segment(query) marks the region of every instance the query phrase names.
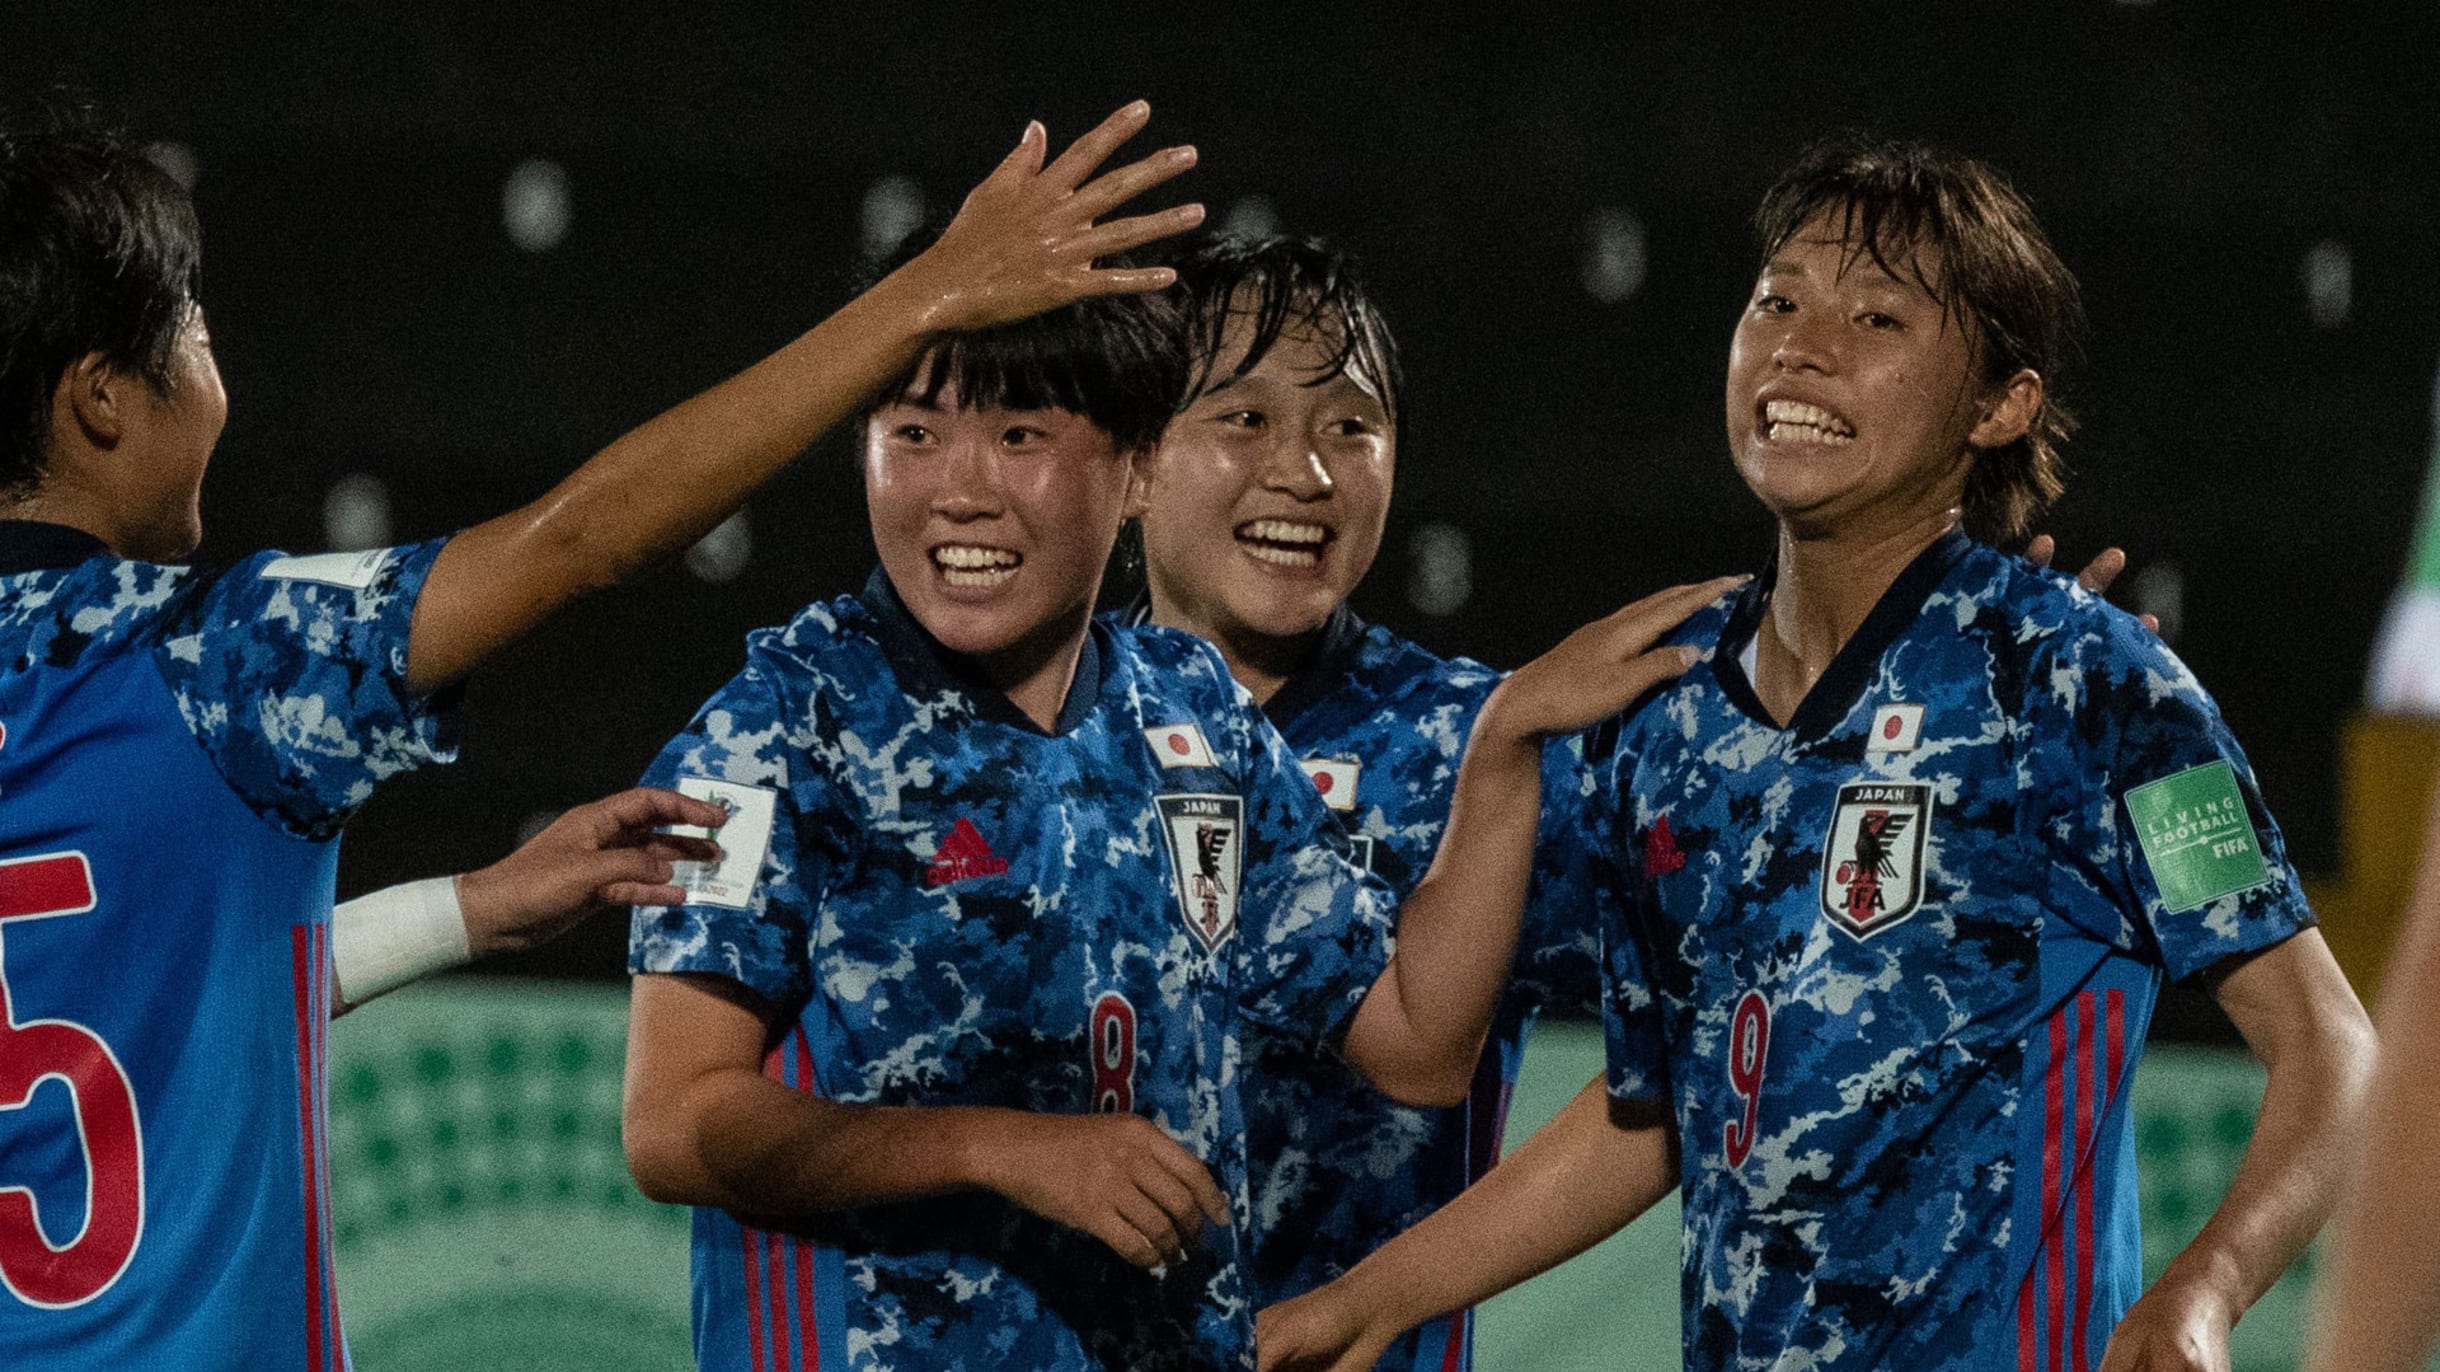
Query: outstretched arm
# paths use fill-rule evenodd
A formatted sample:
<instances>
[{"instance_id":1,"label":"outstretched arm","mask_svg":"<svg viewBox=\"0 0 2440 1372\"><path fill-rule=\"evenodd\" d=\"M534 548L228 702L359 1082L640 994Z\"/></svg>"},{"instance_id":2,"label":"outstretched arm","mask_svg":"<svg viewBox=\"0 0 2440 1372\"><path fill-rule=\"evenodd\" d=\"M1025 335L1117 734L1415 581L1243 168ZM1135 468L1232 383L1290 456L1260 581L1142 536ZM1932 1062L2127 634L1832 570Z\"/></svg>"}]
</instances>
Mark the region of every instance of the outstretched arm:
<instances>
[{"instance_id":1,"label":"outstretched arm","mask_svg":"<svg viewBox=\"0 0 2440 1372\"><path fill-rule=\"evenodd\" d=\"M1677 1185L1674 1127L1656 1112L1623 1113L1596 1077L1541 1130L1456 1199L1374 1253L1337 1281L1257 1314L1257 1351L1262 1372L1363 1372L1400 1334L1436 1315L1477 1303L1578 1255L1638 1217Z\"/></svg>"},{"instance_id":2,"label":"outstretched arm","mask_svg":"<svg viewBox=\"0 0 2440 1372\"><path fill-rule=\"evenodd\" d=\"M672 881L675 862L715 860L719 850L712 840L660 832L669 825L715 829L728 817L721 808L665 790L637 788L569 810L498 863L471 872L392 887L339 905L332 916L332 953L337 984L334 1017L419 977L484 956L532 947L556 938L595 910L684 898Z\"/></svg>"},{"instance_id":3,"label":"outstretched arm","mask_svg":"<svg viewBox=\"0 0 2440 1372\"><path fill-rule=\"evenodd\" d=\"M795 1090L762 1075L760 1063L777 1018L771 1007L736 983L700 974L648 974L634 979L622 1129L630 1169L645 1194L661 1202L721 1207L750 1215L797 1216L972 1190L992 1190L1030 1211L1091 1234L1131 1262L1148 1268L1181 1258L1206 1221L1229 1224L1227 1202L1200 1161L1146 1117L1130 1113L1070 1116L981 1107L847 1105Z\"/></svg>"},{"instance_id":4,"label":"outstretched arm","mask_svg":"<svg viewBox=\"0 0 2440 1372\"><path fill-rule=\"evenodd\" d=\"M438 557L416 605L408 662L408 684L423 693L450 683L580 595L624 580L649 561L696 541L823 432L849 416L939 334L1014 320L1097 295L1158 289L1173 279L1168 269L1096 269L1094 260L1191 227L1202 219L1199 205L1096 224L1110 210L1194 164L1193 148L1172 148L1097 178L1086 179L1150 117L1139 101L1119 111L1045 166L1046 134L1030 124L1018 146L971 194L937 243L808 333L756 365L616 439L537 501L453 537Z\"/></svg>"},{"instance_id":5,"label":"outstretched arm","mask_svg":"<svg viewBox=\"0 0 2440 1372\"><path fill-rule=\"evenodd\" d=\"M2267 1070L2268 1079L2253 1137L2224 1199L2204 1227L2113 1331L2100 1372L2218 1372L2228 1366L2227 1337L2235 1322L2302 1252L2334 1207L2349 1164L2375 1055L2371 1026L2317 930L2309 929L2242 963L2217 982L2215 997Z\"/></svg>"},{"instance_id":6,"label":"outstretched arm","mask_svg":"<svg viewBox=\"0 0 2440 1372\"><path fill-rule=\"evenodd\" d=\"M1541 804L1541 768L1546 737L1581 730L1613 714L1692 665L1694 649L1652 647L1670 629L1738 583L1738 577L1661 591L1585 627L1502 682L1478 714L1461 766L1446 829L1430 870L1400 906L1397 950L1351 1021L1343 1049L1346 1059L1389 1096L1415 1104L1451 1105L1466 1095L1496 1001L1509 976L1529 878Z\"/></svg>"},{"instance_id":7,"label":"outstretched arm","mask_svg":"<svg viewBox=\"0 0 2440 1372\"><path fill-rule=\"evenodd\" d=\"M2440 1188L2429 1184L2432 1158L2440 1153L2440 803L2436 803L2403 933L2380 995L2377 1023L2382 1052L2369 1097L2367 1140L2354 1188L2332 1227L2334 1240L2317 1282L2316 1312L2305 1365L2309 1372L2422 1372L2440 1335Z\"/></svg>"}]
</instances>

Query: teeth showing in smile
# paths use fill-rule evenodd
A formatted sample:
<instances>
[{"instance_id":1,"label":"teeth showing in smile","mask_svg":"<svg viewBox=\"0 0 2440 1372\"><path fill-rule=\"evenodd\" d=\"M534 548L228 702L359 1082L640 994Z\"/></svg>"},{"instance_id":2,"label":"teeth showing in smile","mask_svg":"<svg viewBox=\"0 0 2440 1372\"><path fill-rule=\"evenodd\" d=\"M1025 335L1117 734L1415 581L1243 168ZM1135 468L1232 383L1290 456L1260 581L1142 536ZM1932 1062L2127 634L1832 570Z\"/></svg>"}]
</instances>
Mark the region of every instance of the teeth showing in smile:
<instances>
[{"instance_id":1,"label":"teeth showing in smile","mask_svg":"<svg viewBox=\"0 0 2440 1372\"><path fill-rule=\"evenodd\" d=\"M1818 406L1790 400L1770 400L1763 406L1768 438L1775 442L1817 443L1832 446L1844 446L1853 441L1854 429L1844 419Z\"/></svg>"},{"instance_id":2,"label":"teeth showing in smile","mask_svg":"<svg viewBox=\"0 0 2440 1372\"><path fill-rule=\"evenodd\" d=\"M1011 578L1023 559L1011 550L975 545L943 545L932 549L931 555L950 587L985 588L999 585Z\"/></svg>"},{"instance_id":3,"label":"teeth showing in smile","mask_svg":"<svg viewBox=\"0 0 2440 1372\"><path fill-rule=\"evenodd\" d=\"M1237 537L1250 556L1263 561L1290 568L1311 568L1318 565L1322 551L1330 536L1330 531L1321 524L1265 518L1248 522L1237 530Z\"/></svg>"}]
</instances>

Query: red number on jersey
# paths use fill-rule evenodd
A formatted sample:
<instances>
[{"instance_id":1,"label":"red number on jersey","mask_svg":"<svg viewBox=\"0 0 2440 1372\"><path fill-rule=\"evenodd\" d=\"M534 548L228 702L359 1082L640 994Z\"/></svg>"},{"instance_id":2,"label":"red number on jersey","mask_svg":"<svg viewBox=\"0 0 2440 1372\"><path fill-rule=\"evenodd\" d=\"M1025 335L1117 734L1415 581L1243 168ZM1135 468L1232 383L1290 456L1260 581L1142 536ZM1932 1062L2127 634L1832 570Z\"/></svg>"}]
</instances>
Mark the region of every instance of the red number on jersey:
<instances>
[{"instance_id":1,"label":"red number on jersey","mask_svg":"<svg viewBox=\"0 0 2440 1372\"><path fill-rule=\"evenodd\" d=\"M1135 1107L1132 1081L1136 1057L1136 1015L1130 1002L1122 995L1112 992L1103 994L1094 1004L1089 1022L1093 1063L1093 1108L1102 1113L1131 1113Z\"/></svg>"},{"instance_id":2,"label":"red number on jersey","mask_svg":"<svg viewBox=\"0 0 2440 1372\"><path fill-rule=\"evenodd\" d=\"M1770 1031L1769 1005L1758 992L1748 991L1739 1001L1732 1019L1727 1070L1730 1086L1742 1103L1742 1118L1724 1124L1724 1144L1728 1165L1738 1167L1747 1159L1755 1141L1760 1090L1762 1085Z\"/></svg>"},{"instance_id":3,"label":"red number on jersey","mask_svg":"<svg viewBox=\"0 0 2440 1372\"><path fill-rule=\"evenodd\" d=\"M144 1218L144 1173L136 1104L129 1079L108 1044L84 1025L57 1018L19 1022L9 995L4 961L0 961L0 1111L23 1107L43 1081L56 1078L70 1087L88 1178L87 1211L82 1227L64 1246L51 1244L40 1227L30 1189L0 1182L0 1279L17 1298L44 1309L80 1305L106 1291L128 1267L141 1236ZM0 921L82 913L95 907L95 895L87 861L82 853L58 853L0 863Z\"/></svg>"}]
</instances>

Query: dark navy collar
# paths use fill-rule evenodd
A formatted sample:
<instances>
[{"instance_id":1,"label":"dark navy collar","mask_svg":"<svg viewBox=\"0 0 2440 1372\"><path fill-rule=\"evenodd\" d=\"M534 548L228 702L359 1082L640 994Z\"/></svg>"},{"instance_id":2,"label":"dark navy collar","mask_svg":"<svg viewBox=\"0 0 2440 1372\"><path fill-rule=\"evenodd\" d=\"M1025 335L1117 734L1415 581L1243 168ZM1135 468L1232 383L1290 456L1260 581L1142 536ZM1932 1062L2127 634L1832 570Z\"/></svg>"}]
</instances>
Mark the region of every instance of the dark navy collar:
<instances>
[{"instance_id":1,"label":"dark navy collar","mask_svg":"<svg viewBox=\"0 0 2440 1372\"><path fill-rule=\"evenodd\" d=\"M1336 690L1351 674L1370 626L1343 600L1333 611L1319 632L1315 648L1307 663L1289 676L1261 708L1275 727L1284 731L1294 719ZM1119 622L1131 628L1153 624L1150 596L1145 590L1118 613Z\"/></svg>"},{"instance_id":2,"label":"dark navy collar","mask_svg":"<svg viewBox=\"0 0 2440 1372\"><path fill-rule=\"evenodd\" d=\"M1966 535L1954 529L1934 541L1903 570L1799 704L1784 730L1802 739L1823 737L1845 720L1872 681L1882 656L1919 618L1930 595L1974 545ZM1714 650L1711 666L1724 694L1741 710L1766 727L1781 728L1762 704L1739 659L1743 647L1755 638L1775 585L1777 568L1775 552L1762 571L1738 596Z\"/></svg>"},{"instance_id":3,"label":"dark navy collar","mask_svg":"<svg viewBox=\"0 0 2440 1372\"><path fill-rule=\"evenodd\" d=\"M13 575L31 571L70 568L94 557L111 555L104 541L80 529L52 523L24 520L0 520L0 575Z\"/></svg>"},{"instance_id":4,"label":"dark navy collar","mask_svg":"<svg viewBox=\"0 0 2440 1372\"><path fill-rule=\"evenodd\" d=\"M876 567L857 597L874 618L877 637L910 695L929 695L952 691L972 699L980 717L1041 736L1047 733L986 676L972 658L947 650L909 611L882 568ZM1097 704L1101 683L1100 625L1088 626L1073 677L1052 733L1066 734L1083 724Z\"/></svg>"}]
</instances>

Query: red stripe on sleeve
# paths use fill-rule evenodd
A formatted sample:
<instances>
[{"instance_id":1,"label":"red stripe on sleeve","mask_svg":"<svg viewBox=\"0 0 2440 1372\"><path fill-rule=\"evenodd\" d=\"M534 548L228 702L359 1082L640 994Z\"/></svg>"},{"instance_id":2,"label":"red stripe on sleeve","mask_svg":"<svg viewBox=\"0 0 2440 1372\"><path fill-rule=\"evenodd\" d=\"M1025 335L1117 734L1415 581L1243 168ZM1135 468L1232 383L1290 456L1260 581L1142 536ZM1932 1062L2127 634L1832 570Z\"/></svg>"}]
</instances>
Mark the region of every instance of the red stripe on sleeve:
<instances>
[{"instance_id":1,"label":"red stripe on sleeve","mask_svg":"<svg viewBox=\"0 0 2440 1372\"><path fill-rule=\"evenodd\" d=\"M322 1305L318 1210L313 1164L316 1142L313 1114L312 1069L312 1019L314 1004L311 980L311 955L315 945L311 926L292 926L292 975L296 1023L302 1183L305 1212L304 1258L306 1366L316 1372L325 1367L322 1345Z\"/></svg>"},{"instance_id":2,"label":"red stripe on sleeve","mask_svg":"<svg viewBox=\"0 0 2440 1372\"><path fill-rule=\"evenodd\" d=\"M767 1252L771 1361L772 1368L783 1372L789 1364L787 1262L786 1244L782 1235L767 1234L763 1237Z\"/></svg>"},{"instance_id":3,"label":"red stripe on sleeve","mask_svg":"<svg viewBox=\"0 0 2440 1372\"><path fill-rule=\"evenodd\" d=\"M760 1287L760 1267L759 1251L762 1237L758 1231L741 1226L741 1246L743 1253L746 1316L751 1372L766 1372L763 1338L763 1315Z\"/></svg>"},{"instance_id":4,"label":"red stripe on sleeve","mask_svg":"<svg viewBox=\"0 0 2440 1372\"><path fill-rule=\"evenodd\" d=\"M2077 1245L2076 1286L2072 1361L2075 1372L2089 1372L2089 1317L2095 1264L2093 1172L2098 1160L2095 1145L2095 1101L2103 1089L2098 1080L2098 1056L2094 1034L2095 996L2090 990L2077 995L2077 1054L2079 1086L2076 1096L2076 1205Z\"/></svg>"},{"instance_id":5,"label":"red stripe on sleeve","mask_svg":"<svg viewBox=\"0 0 2440 1372\"><path fill-rule=\"evenodd\" d=\"M821 1362L814 1294L814 1276L815 1248L799 1239L791 1239L796 1273L796 1291L798 1314L798 1351L800 1372L818 1372ZM808 1038L800 1023L796 1033L797 1086L800 1091L812 1091L814 1081L812 1057Z\"/></svg>"},{"instance_id":6,"label":"red stripe on sleeve","mask_svg":"<svg viewBox=\"0 0 2440 1372\"><path fill-rule=\"evenodd\" d=\"M2044 1157L2043 1202L2046 1277L2047 1365L2051 1372L2063 1372L2063 1338L2065 1330L2064 1215L2062 1208L2062 1134L2064 1118L2064 1074L2066 1055L2066 1016L2064 1006L2049 1020Z\"/></svg>"}]
</instances>

